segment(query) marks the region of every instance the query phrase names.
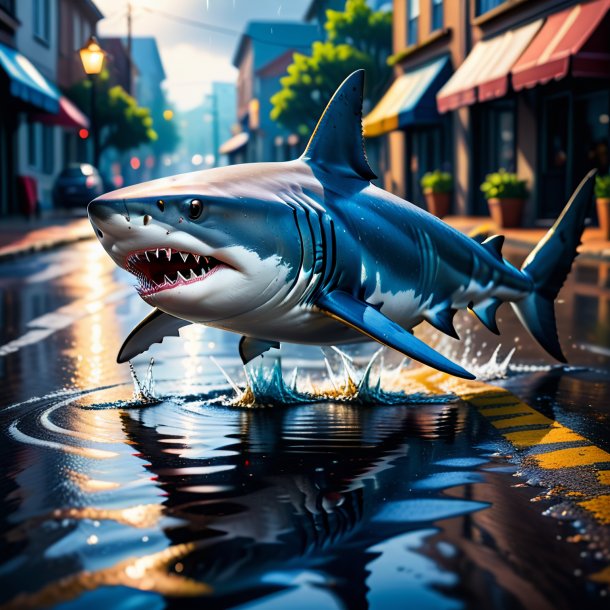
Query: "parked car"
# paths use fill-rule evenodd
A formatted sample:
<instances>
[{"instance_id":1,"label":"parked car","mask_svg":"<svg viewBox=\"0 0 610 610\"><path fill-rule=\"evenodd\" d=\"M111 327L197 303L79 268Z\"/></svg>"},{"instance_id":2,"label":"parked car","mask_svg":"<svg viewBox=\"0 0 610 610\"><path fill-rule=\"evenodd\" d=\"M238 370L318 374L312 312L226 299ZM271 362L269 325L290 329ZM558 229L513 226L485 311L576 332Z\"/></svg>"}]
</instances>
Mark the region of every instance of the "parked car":
<instances>
[{"instance_id":1,"label":"parked car","mask_svg":"<svg viewBox=\"0 0 610 610\"><path fill-rule=\"evenodd\" d=\"M102 179L97 169L93 165L82 163L68 165L57 177L53 189L53 200L55 208L68 208L72 209L83 208L92 200L105 192Z\"/></svg>"}]
</instances>

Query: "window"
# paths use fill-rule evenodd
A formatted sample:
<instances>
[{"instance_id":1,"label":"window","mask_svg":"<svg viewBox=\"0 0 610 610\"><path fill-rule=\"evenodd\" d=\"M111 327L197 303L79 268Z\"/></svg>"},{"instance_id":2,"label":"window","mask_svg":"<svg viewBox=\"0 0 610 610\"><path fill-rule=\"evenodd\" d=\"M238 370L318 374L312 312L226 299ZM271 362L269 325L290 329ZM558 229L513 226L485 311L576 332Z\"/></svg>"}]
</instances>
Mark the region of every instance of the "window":
<instances>
[{"instance_id":1,"label":"window","mask_svg":"<svg viewBox=\"0 0 610 610\"><path fill-rule=\"evenodd\" d=\"M50 41L50 4L49 0L34 0L33 9L33 28L34 36L41 41L48 44Z\"/></svg>"},{"instance_id":2,"label":"window","mask_svg":"<svg viewBox=\"0 0 610 610\"><path fill-rule=\"evenodd\" d=\"M28 121L27 128L28 152L28 163L32 168L36 168L38 164L38 129L39 125Z\"/></svg>"},{"instance_id":3,"label":"window","mask_svg":"<svg viewBox=\"0 0 610 610\"><path fill-rule=\"evenodd\" d=\"M434 31L442 29L444 24L443 13L443 0L431 0L431 14L431 31Z\"/></svg>"},{"instance_id":4,"label":"window","mask_svg":"<svg viewBox=\"0 0 610 610\"><path fill-rule=\"evenodd\" d=\"M477 0L477 9L476 14L481 15L497 7L502 4L506 0Z\"/></svg>"},{"instance_id":5,"label":"window","mask_svg":"<svg viewBox=\"0 0 610 610\"><path fill-rule=\"evenodd\" d=\"M408 45L415 45L418 41L418 26L420 10L420 0L408 0L408 39L407 41Z\"/></svg>"},{"instance_id":6,"label":"window","mask_svg":"<svg viewBox=\"0 0 610 610\"><path fill-rule=\"evenodd\" d=\"M54 127L47 125L42 125L42 171L47 174L52 174L54 170Z\"/></svg>"},{"instance_id":7,"label":"window","mask_svg":"<svg viewBox=\"0 0 610 610\"><path fill-rule=\"evenodd\" d=\"M15 5L14 0L0 0L0 9L4 10L9 15L14 17L15 15Z\"/></svg>"}]
</instances>

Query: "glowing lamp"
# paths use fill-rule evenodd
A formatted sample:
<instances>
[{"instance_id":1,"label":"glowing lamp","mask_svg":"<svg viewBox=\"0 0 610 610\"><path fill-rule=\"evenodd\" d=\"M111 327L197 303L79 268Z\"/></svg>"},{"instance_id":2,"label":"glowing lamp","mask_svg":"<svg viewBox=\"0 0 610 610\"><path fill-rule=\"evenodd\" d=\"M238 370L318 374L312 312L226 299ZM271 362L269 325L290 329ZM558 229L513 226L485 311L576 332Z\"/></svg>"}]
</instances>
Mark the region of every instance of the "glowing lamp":
<instances>
[{"instance_id":1,"label":"glowing lamp","mask_svg":"<svg viewBox=\"0 0 610 610\"><path fill-rule=\"evenodd\" d=\"M89 136L89 132L87 129L83 128L79 130L78 134L80 138L84 140L88 138Z\"/></svg>"},{"instance_id":2,"label":"glowing lamp","mask_svg":"<svg viewBox=\"0 0 610 610\"><path fill-rule=\"evenodd\" d=\"M79 51L80 57L85 73L89 75L96 75L100 73L102 69L106 53L100 46L97 40L94 36L91 36L85 45Z\"/></svg>"}]
</instances>

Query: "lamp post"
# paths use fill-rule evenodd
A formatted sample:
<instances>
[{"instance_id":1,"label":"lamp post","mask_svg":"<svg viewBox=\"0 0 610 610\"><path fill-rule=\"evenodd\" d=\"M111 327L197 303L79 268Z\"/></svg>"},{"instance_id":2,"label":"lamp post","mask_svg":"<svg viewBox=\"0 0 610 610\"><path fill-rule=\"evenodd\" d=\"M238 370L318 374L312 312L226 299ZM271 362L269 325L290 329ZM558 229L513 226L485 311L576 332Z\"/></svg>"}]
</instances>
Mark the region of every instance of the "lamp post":
<instances>
[{"instance_id":1,"label":"lamp post","mask_svg":"<svg viewBox=\"0 0 610 610\"><path fill-rule=\"evenodd\" d=\"M101 72L106 54L99 44L95 36L91 36L85 45L79 51L80 57L85 73L89 76L91 84L91 127L93 146L93 164L97 169L99 166L100 157L99 134L97 119L97 93L96 89L97 81L97 77Z\"/></svg>"}]
</instances>

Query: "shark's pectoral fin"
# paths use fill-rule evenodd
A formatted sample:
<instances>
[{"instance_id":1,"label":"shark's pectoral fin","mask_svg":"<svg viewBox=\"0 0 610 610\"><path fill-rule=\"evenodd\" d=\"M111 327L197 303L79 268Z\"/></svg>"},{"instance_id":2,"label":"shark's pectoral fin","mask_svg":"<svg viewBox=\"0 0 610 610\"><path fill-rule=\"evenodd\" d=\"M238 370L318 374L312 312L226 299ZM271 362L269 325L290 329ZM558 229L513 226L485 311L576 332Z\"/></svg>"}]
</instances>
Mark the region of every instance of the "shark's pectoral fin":
<instances>
[{"instance_id":1,"label":"shark's pectoral fin","mask_svg":"<svg viewBox=\"0 0 610 610\"><path fill-rule=\"evenodd\" d=\"M270 341L244 336L242 336L239 345L239 353L244 365L272 348L280 349L280 343L276 341Z\"/></svg>"},{"instance_id":2,"label":"shark's pectoral fin","mask_svg":"<svg viewBox=\"0 0 610 610\"><path fill-rule=\"evenodd\" d=\"M447 373L468 379L474 379L473 375L458 365L452 362L437 352L406 330L366 303L358 300L348 293L341 291L333 291L317 300L316 305L323 311L334 318L352 327L375 340L396 350L420 362Z\"/></svg>"},{"instance_id":3,"label":"shark's pectoral fin","mask_svg":"<svg viewBox=\"0 0 610 610\"><path fill-rule=\"evenodd\" d=\"M500 334L495 317L497 310L502 303L500 299L493 297L491 297L468 309L491 331L498 336Z\"/></svg>"},{"instance_id":4,"label":"shark's pectoral fin","mask_svg":"<svg viewBox=\"0 0 610 610\"><path fill-rule=\"evenodd\" d=\"M143 319L130 333L124 342L118 353L117 358L117 363L123 363L148 350L153 343L161 343L166 336L179 336L178 330L182 327L191 324L191 322L174 317L155 308L152 312Z\"/></svg>"}]
</instances>

